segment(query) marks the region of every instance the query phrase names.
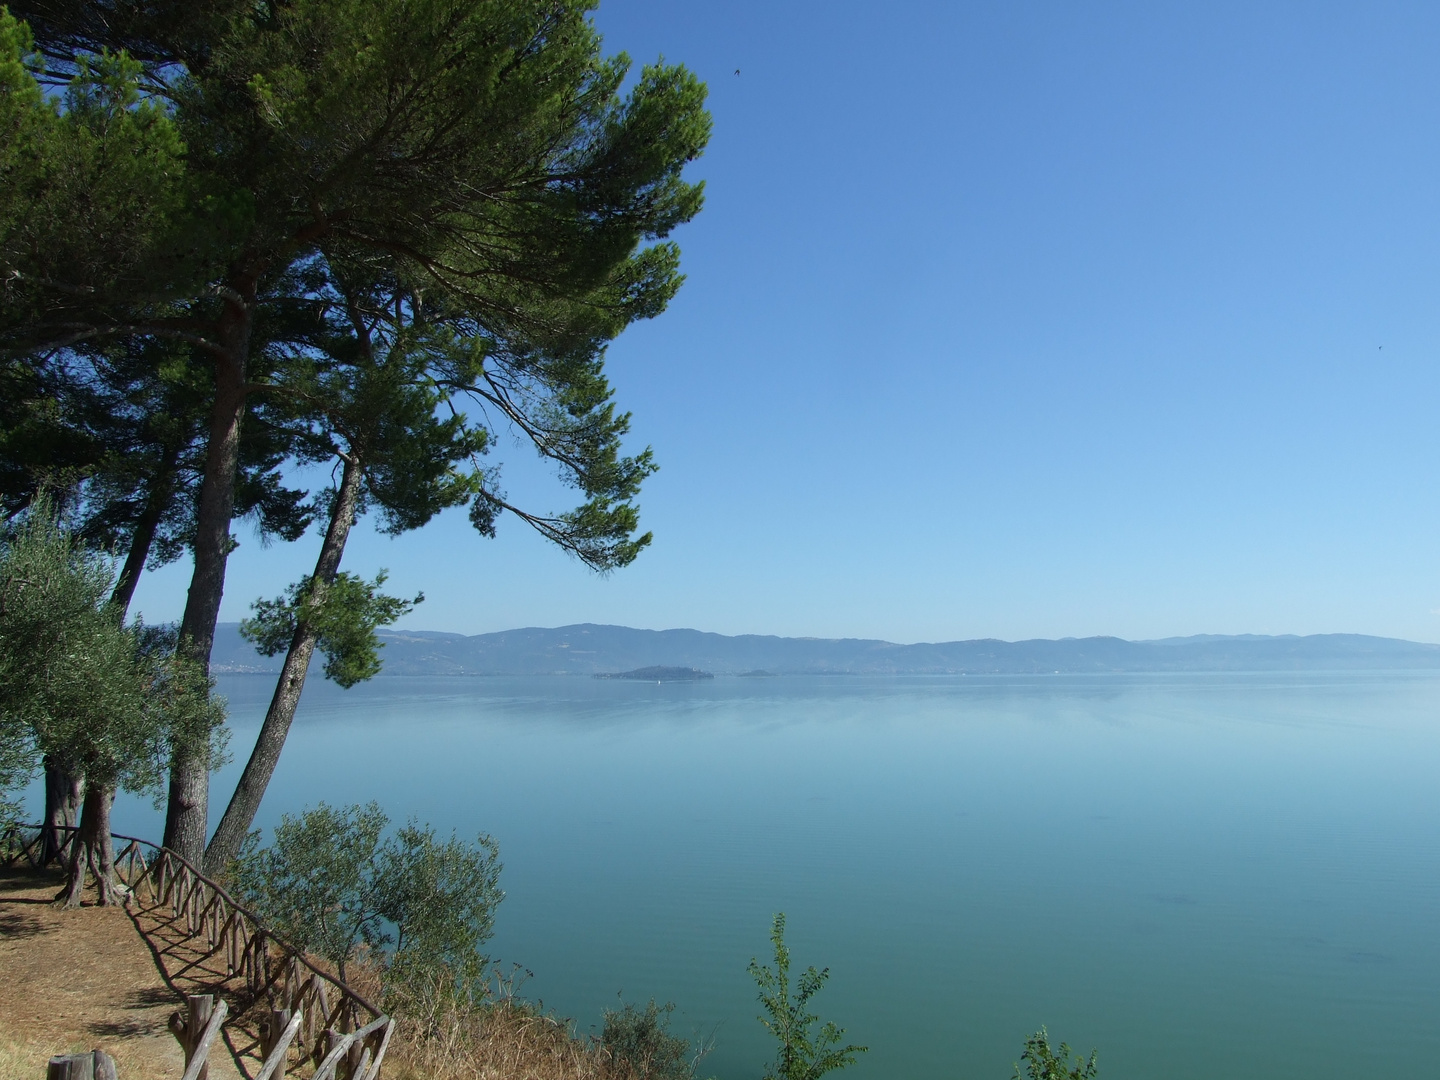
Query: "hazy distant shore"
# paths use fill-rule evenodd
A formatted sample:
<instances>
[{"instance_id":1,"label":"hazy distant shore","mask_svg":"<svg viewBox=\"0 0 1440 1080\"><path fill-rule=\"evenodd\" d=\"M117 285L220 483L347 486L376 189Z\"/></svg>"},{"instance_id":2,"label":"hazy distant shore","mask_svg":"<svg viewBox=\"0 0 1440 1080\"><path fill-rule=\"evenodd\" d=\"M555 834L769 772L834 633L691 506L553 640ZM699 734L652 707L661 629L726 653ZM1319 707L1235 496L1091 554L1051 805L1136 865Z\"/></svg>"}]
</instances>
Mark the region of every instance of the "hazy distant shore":
<instances>
[{"instance_id":1,"label":"hazy distant shore","mask_svg":"<svg viewBox=\"0 0 1440 1080\"><path fill-rule=\"evenodd\" d=\"M686 668L719 675L788 674L1011 674L1200 671L1327 671L1440 670L1440 645L1353 634L1297 636L1207 635L1142 642L1106 637L1008 642L992 639L902 645L878 640L798 638L756 635L729 636L686 629L657 631L591 624L552 628L528 628L474 636L418 631L382 631L384 675L617 675L647 668ZM261 656L239 636L236 623L219 625L211 670L225 674L279 672L279 660Z\"/></svg>"}]
</instances>

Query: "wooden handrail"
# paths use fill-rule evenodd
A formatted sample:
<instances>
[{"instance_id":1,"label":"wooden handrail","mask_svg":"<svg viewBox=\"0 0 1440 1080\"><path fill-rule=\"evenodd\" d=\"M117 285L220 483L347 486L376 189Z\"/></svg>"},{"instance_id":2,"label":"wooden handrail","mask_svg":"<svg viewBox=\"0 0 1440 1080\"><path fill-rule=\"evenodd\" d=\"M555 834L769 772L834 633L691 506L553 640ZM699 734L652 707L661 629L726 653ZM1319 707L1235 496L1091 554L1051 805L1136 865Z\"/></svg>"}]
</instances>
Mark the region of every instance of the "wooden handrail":
<instances>
[{"instance_id":1,"label":"wooden handrail","mask_svg":"<svg viewBox=\"0 0 1440 1080\"><path fill-rule=\"evenodd\" d=\"M353 1080L376 1080L395 1022L356 990L310 961L303 951L267 930L258 916L173 850L140 838L112 833L112 839L127 844L115 860L115 871L138 902L140 885L147 885L151 896L150 908L169 907L171 924L182 925L188 938L203 938L206 957L224 950L227 972L244 976L250 1004L279 996L284 1012L292 1014L279 1052L281 1059L291 1039L297 1039L317 1067L316 1077L333 1077L347 1052L351 1060L343 1074ZM42 864L30 853L43 838L45 827L12 825L0 831L0 861L12 865L22 857L38 868ZM356 1008L368 1013L371 1019L362 1025ZM327 986L339 993L332 1009ZM34 829L37 835L27 842L22 830ZM67 835L77 831L75 826L59 826ZM120 871L128 859L130 880ZM155 852L147 861L144 848ZM282 954L272 957L272 945Z\"/></svg>"},{"instance_id":2,"label":"wooden handrail","mask_svg":"<svg viewBox=\"0 0 1440 1080\"><path fill-rule=\"evenodd\" d=\"M167 857L179 863L199 882L211 889L216 896L251 921L265 936L267 940L295 958L299 963L319 977L340 989L346 995L377 1018L385 1014L358 992L307 959L303 951L264 928L259 916L236 900L219 884L206 876L185 858L171 849L140 838L112 832L112 838L152 849L159 855ZM22 829L44 829L37 825L12 825L6 831L7 835L18 835ZM79 830L77 826L57 826L70 834ZM34 840L24 848L33 846Z\"/></svg>"}]
</instances>

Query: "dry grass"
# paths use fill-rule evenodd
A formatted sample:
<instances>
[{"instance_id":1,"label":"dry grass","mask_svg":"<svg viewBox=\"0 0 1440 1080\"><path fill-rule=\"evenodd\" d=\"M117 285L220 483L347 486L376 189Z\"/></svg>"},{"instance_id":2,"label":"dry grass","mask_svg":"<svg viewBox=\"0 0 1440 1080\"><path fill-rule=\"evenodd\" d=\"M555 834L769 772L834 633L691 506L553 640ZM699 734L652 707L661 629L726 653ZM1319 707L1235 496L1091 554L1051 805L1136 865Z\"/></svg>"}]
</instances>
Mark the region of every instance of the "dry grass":
<instances>
[{"instance_id":1,"label":"dry grass","mask_svg":"<svg viewBox=\"0 0 1440 1080\"><path fill-rule=\"evenodd\" d=\"M33 1080L37 1074L38 1066L48 1060L45 1048L38 1043L27 1044L11 1040L0 1035L0 1080Z\"/></svg>"},{"instance_id":2,"label":"dry grass","mask_svg":"<svg viewBox=\"0 0 1440 1080\"><path fill-rule=\"evenodd\" d=\"M387 1080L639 1080L626 1063L614 1060L595 1040L577 1035L568 1024L516 999L504 999L468 1010L454 1012L442 1018L427 1037L402 1020L385 1062Z\"/></svg>"},{"instance_id":3,"label":"dry grass","mask_svg":"<svg viewBox=\"0 0 1440 1080\"><path fill-rule=\"evenodd\" d=\"M16 1041L0 1033L0 1080L36 1080L44 1074L47 1061L54 1055L90 1052L106 1040L92 1040L85 1042L73 1040L67 1045L59 1045L42 1037ZM172 1065L157 1073L155 1055L143 1049L137 1050L124 1044L108 1043L102 1047L116 1062L118 1076L126 1080L179 1076L180 1065Z\"/></svg>"}]
</instances>

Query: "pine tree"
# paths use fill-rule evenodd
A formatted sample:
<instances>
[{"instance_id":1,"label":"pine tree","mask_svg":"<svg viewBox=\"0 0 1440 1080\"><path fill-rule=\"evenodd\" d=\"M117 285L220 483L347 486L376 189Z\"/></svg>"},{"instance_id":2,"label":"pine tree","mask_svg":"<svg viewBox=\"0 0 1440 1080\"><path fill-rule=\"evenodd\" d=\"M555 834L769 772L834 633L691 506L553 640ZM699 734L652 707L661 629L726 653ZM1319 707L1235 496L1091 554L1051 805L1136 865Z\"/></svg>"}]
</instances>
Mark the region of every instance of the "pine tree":
<instances>
[{"instance_id":1,"label":"pine tree","mask_svg":"<svg viewBox=\"0 0 1440 1080\"><path fill-rule=\"evenodd\" d=\"M89 4L36 2L14 8L33 19L39 50L59 73L86 70L104 48L125 61L113 100L127 117L150 117L153 103L180 138L171 166L153 192L142 183L123 205L148 204L148 214L81 219L58 257L41 257L39 244L2 247L0 268L21 300L0 321L0 347L17 353L134 334L190 342L209 359L211 380L204 469L195 506L194 571L180 630L182 650L202 665L208 661L221 599L239 466L241 425L250 396L276 385L257 348L257 321L284 299L274 288L326 245L386 261L394 276L436 293L497 348L556 379L575 376L578 408L591 411L595 393L610 393L596 371L603 346L633 320L659 314L680 283L677 249L664 238L700 209L701 188L680 176L709 140L703 86L681 67L647 67L624 96L628 58L603 58L587 0L306 0L280 4L151 5L114 0L100 18ZM196 859L204 843L208 779L201 762L181 754L173 761L165 844ZM580 517L532 520L557 538L569 531L623 530L633 512L591 503ZM30 186L36 205L7 219L57 221L42 184ZM472 509L482 525L494 515L495 501L478 491ZM114 265L95 264L105 236L114 242ZM28 225L25 237L51 235Z\"/></svg>"}]
</instances>

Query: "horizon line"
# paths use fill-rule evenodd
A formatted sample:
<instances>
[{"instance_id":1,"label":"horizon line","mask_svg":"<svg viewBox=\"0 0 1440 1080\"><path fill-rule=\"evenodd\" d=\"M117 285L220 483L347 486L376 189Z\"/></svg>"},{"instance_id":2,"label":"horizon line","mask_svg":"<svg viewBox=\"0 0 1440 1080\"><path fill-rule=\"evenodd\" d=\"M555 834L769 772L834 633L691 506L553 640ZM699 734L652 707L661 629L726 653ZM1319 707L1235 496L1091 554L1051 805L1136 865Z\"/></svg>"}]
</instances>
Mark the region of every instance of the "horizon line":
<instances>
[{"instance_id":1,"label":"horizon line","mask_svg":"<svg viewBox=\"0 0 1440 1080\"><path fill-rule=\"evenodd\" d=\"M1229 639L1301 640L1332 637L1362 638L1440 648L1440 642L1429 642L1386 635L1346 631L1332 631L1303 634L1296 633L1264 634L1249 632L1176 634L1153 638L1125 638L1115 634L1066 635L1058 637L1035 637L1008 639L996 637L979 637L899 642L879 637L810 635L749 632L729 633L679 626L661 628L637 627L616 623L580 622L554 626L528 625L475 633L417 628L382 628L378 632L384 634L419 634L471 638L532 631L560 631L585 628L623 630L644 633L693 633L726 638L754 637L797 641L872 642L899 647L934 646L991 642L1012 645L1046 642L1065 642L1110 640L1142 645L1205 639ZM217 629L221 626L239 627L239 621L217 622Z\"/></svg>"}]
</instances>

